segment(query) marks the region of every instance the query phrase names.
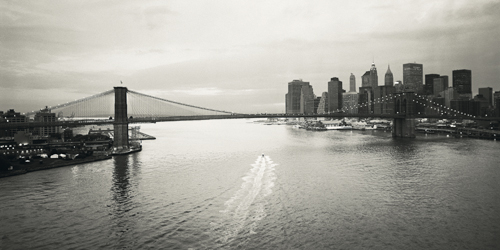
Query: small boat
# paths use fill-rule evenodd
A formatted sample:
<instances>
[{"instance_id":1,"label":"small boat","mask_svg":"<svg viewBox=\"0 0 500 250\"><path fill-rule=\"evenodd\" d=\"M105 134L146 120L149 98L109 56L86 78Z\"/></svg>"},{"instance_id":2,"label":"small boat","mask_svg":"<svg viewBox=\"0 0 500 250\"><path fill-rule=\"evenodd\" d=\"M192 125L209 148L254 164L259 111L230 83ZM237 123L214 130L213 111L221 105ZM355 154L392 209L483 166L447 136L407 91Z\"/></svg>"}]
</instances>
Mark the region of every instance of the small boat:
<instances>
[{"instance_id":1,"label":"small boat","mask_svg":"<svg viewBox=\"0 0 500 250\"><path fill-rule=\"evenodd\" d=\"M352 130L352 126L350 125L334 124L326 124L325 126L326 130Z\"/></svg>"}]
</instances>

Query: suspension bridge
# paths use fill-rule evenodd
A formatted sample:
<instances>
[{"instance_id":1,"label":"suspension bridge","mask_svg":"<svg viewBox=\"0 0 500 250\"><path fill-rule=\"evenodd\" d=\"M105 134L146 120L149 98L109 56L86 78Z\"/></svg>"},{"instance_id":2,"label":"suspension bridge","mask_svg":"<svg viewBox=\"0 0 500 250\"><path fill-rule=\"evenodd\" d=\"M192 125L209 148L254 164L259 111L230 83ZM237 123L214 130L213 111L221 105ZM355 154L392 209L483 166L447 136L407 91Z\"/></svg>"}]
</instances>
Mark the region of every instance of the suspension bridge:
<instances>
[{"instance_id":1,"label":"suspension bridge","mask_svg":"<svg viewBox=\"0 0 500 250\"><path fill-rule=\"evenodd\" d=\"M0 123L0 129L19 128L17 129L54 126L73 127L87 125L112 124L114 128L114 148L129 148L128 135L128 124L133 123L151 123L171 121L222 119L265 118L273 117L280 118L297 118L318 117L341 118L349 117L393 119L393 137L415 137L415 119L420 118L457 119L484 120L492 121L500 118L484 117L477 117L434 102L426 97L412 92L390 94L365 103L345 107L335 112L323 114L285 114L281 113L271 114L267 113L253 114L245 114L207 108L182 103L144 94L122 87L114 87L114 89L77 100L54 106L48 107L52 112L56 113L59 119L52 122L32 122ZM349 112L354 109L369 107L374 105L382 105L389 106L389 112L378 114L369 113L365 114ZM33 115L37 112L28 112L26 116Z\"/></svg>"}]
</instances>

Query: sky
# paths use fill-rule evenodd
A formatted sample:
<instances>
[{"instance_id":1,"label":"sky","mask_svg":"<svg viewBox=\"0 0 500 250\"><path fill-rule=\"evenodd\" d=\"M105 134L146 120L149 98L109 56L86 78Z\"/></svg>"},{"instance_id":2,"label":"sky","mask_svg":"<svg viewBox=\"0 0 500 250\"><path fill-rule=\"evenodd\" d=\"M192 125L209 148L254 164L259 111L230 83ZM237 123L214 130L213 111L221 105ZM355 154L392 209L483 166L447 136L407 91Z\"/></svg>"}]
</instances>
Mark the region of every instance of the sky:
<instances>
[{"instance_id":1,"label":"sky","mask_svg":"<svg viewBox=\"0 0 500 250\"><path fill-rule=\"evenodd\" d=\"M317 96L327 90L327 83L333 77L339 77L347 91L350 73L355 74L357 87L361 86L361 76L375 62L381 86L389 64L395 80L402 80L402 64L415 62L423 64L424 75L433 73L451 76L454 69L472 69L472 94L477 94L479 87L492 87L494 91L500 91L500 0L439 0L433 1L411 0L388 1L384 0L361 1L315 0L298 1L286 0L168 1L96 1L92 0L78 1L14 1L0 0L0 110L14 109L23 112L40 109L107 91L121 84L134 91L192 105L243 113L284 112L288 82L298 78L311 83Z\"/></svg>"}]
</instances>

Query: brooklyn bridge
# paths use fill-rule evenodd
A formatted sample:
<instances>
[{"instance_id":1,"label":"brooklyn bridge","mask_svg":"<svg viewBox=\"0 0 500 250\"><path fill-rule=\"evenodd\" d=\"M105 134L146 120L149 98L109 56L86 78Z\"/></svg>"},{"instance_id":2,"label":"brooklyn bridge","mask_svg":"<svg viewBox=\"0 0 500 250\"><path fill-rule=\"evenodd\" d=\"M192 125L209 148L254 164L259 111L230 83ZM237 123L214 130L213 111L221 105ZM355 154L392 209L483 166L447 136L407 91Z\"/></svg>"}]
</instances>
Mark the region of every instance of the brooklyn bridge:
<instances>
[{"instance_id":1,"label":"brooklyn bridge","mask_svg":"<svg viewBox=\"0 0 500 250\"><path fill-rule=\"evenodd\" d=\"M330 118L345 118L349 117L366 118L381 118L393 120L392 133L393 137L415 137L416 118L431 118L455 120L460 119L491 121L499 121L500 117L477 117L433 102L414 92L406 92L387 95L371 102L358 104L354 107L345 107L340 111L321 114L258 113L252 114L237 113L186 104L136 92L125 87L114 87L114 89L84 98L58 105L49 107L52 112L57 113L60 119L52 122L32 122L0 123L0 129L9 129L16 128L20 129L57 126L70 127L89 125L112 124L114 128L114 148L127 148L129 144L128 126L132 123L150 123L174 121L221 119L268 118L315 118L319 117ZM391 114L362 114L348 113L349 109L374 104L375 102L393 105ZM432 112L418 112L424 107ZM26 116L32 115L36 112L28 112ZM66 119L60 117L71 117Z\"/></svg>"}]
</instances>

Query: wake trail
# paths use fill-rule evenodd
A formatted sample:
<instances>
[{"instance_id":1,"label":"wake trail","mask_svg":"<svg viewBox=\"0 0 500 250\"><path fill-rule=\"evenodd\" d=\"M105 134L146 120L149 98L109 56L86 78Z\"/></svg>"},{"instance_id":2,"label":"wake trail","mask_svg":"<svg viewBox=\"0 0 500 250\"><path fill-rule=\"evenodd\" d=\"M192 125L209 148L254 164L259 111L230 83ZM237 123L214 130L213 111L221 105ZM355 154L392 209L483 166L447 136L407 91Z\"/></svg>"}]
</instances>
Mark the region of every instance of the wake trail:
<instances>
[{"instance_id":1,"label":"wake trail","mask_svg":"<svg viewBox=\"0 0 500 250\"><path fill-rule=\"evenodd\" d=\"M265 207L266 203L265 197L271 194L276 178L274 171L276 166L269 156L259 156L256 160L254 164L251 164L251 168L242 178L243 182L240 189L227 201L224 203L225 209L219 212L225 215L222 223L211 223L212 227L212 232L216 233L216 241L220 244L225 245L230 243L241 233L254 234L259 221L266 217Z\"/></svg>"}]
</instances>

